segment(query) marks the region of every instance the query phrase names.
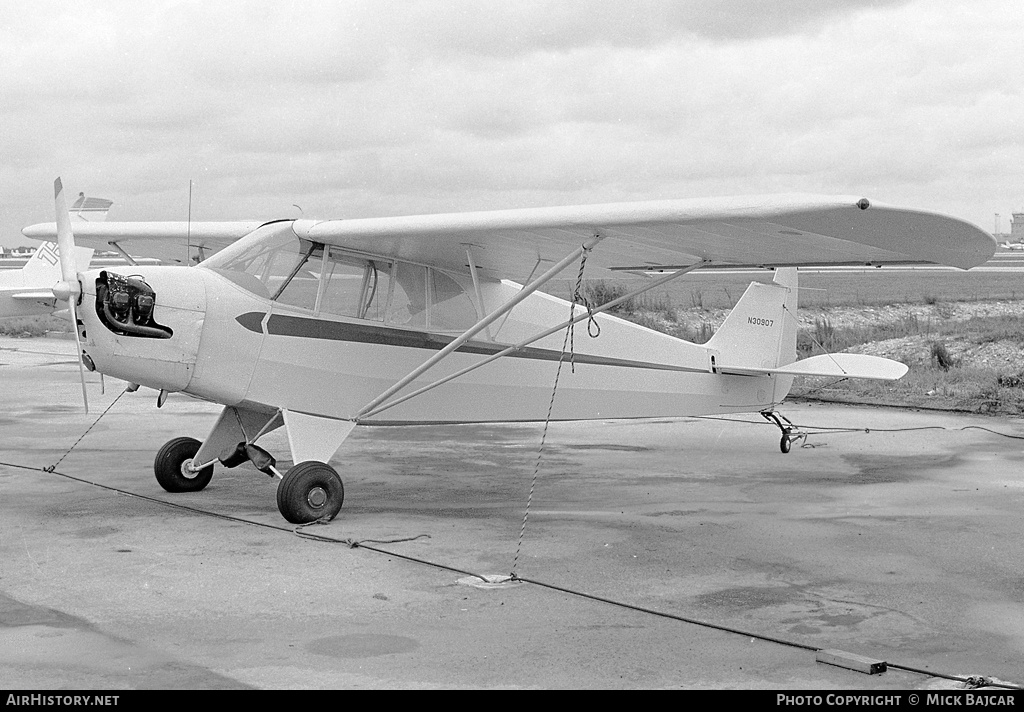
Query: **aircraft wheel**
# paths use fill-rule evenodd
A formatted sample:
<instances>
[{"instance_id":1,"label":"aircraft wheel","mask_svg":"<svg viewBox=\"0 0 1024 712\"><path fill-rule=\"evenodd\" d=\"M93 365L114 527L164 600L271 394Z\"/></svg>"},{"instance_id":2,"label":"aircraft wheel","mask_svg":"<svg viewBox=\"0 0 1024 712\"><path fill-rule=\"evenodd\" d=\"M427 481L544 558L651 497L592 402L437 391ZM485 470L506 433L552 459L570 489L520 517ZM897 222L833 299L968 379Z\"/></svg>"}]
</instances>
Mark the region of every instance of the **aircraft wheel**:
<instances>
[{"instance_id":1,"label":"aircraft wheel","mask_svg":"<svg viewBox=\"0 0 1024 712\"><path fill-rule=\"evenodd\" d=\"M791 449L791 439L789 433L783 433L780 443L780 449L783 454L789 453Z\"/></svg>"},{"instance_id":2,"label":"aircraft wheel","mask_svg":"<svg viewBox=\"0 0 1024 712\"><path fill-rule=\"evenodd\" d=\"M168 442L158 451L154 463L154 470L157 481L166 491L175 493L200 491L208 485L213 475L213 465L208 466L197 472L188 469L201 445L198 440L188 437L179 437Z\"/></svg>"},{"instance_id":3,"label":"aircraft wheel","mask_svg":"<svg viewBox=\"0 0 1024 712\"><path fill-rule=\"evenodd\" d=\"M277 502L279 510L286 520L295 524L307 524L324 518L328 521L334 518L342 507L344 499L344 488L341 478L333 468L326 464L315 461L306 461L293 466L284 476L277 488Z\"/></svg>"}]
</instances>

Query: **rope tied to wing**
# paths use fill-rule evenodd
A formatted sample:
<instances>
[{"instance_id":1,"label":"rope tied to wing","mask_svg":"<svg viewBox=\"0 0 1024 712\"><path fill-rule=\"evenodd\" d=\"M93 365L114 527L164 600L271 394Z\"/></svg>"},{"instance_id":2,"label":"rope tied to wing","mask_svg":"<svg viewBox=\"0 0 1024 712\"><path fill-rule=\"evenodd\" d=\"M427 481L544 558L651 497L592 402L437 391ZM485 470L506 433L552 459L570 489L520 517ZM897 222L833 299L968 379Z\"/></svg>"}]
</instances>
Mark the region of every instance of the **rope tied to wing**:
<instances>
[{"instance_id":1,"label":"rope tied to wing","mask_svg":"<svg viewBox=\"0 0 1024 712\"><path fill-rule=\"evenodd\" d=\"M551 419L561 371L568 350L570 364L574 372L573 323L577 304L583 304L588 312L588 334L594 339L600 334L600 328L595 319L591 305L582 292L582 285L587 255L591 248L583 245L579 270L570 305L570 317L559 358L550 399L535 463L535 467L516 549L513 559L510 576L514 580L518 579L516 571L535 489L542 463L544 450ZM591 330L591 322L596 330Z\"/></svg>"},{"instance_id":2,"label":"rope tied to wing","mask_svg":"<svg viewBox=\"0 0 1024 712\"><path fill-rule=\"evenodd\" d=\"M574 354L574 326L575 308L578 303L588 311L587 327L588 335L592 338L597 338L600 334L600 326L597 322L593 311L593 307L583 290L583 280L587 257L592 248L583 247L578 274L570 305L570 323L568 328L569 346L569 359L572 373L575 373Z\"/></svg>"}]
</instances>

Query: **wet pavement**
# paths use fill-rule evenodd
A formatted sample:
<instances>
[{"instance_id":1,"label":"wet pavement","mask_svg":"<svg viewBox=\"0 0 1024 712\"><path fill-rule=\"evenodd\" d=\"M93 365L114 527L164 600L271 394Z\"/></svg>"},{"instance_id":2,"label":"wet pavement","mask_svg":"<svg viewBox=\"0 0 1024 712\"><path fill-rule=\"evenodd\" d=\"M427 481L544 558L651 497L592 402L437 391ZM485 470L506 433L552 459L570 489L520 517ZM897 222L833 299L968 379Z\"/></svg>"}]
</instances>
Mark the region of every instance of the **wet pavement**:
<instances>
[{"instance_id":1,"label":"wet pavement","mask_svg":"<svg viewBox=\"0 0 1024 712\"><path fill-rule=\"evenodd\" d=\"M29 689L450 688L928 689L959 687L967 676L1024 684L1024 422L1016 419L793 403L782 410L796 424L844 431L818 431L789 454L780 453L778 430L757 416L552 424L535 484L541 424L357 428L332 462L345 480L346 503L336 521L297 530L277 513L274 481L248 466L218 471L204 492L171 495L153 479L152 458L163 442L183 434L203 439L219 408L175 395L159 410L152 390L120 395L125 383L107 379L105 395L90 373L91 415L83 414L72 342L46 339L0 339L0 678L4 687ZM888 662L888 672L873 675L815 662L817 649L835 649ZM279 430L260 441L288 467L285 436ZM525 581L489 586L481 579L514 573Z\"/></svg>"}]
</instances>

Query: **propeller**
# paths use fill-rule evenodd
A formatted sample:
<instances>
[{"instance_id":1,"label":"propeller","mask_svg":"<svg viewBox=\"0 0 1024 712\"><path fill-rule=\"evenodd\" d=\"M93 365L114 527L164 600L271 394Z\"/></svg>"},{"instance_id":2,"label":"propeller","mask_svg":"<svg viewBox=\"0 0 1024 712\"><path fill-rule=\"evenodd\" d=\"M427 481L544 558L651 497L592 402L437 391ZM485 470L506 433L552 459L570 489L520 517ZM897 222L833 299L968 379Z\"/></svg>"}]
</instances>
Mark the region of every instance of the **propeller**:
<instances>
[{"instance_id":1,"label":"propeller","mask_svg":"<svg viewBox=\"0 0 1024 712\"><path fill-rule=\"evenodd\" d=\"M68 301L70 318L75 339L85 413L89 412L84 365L82 361L82 351L77 318L77 304L82 294L81 285L78 279L75 261L74 236L61 180L59 177L54 181L57 234L61 272L61 280L53 288L54 297L62 301Z\"/></svg>"}]
</instances>

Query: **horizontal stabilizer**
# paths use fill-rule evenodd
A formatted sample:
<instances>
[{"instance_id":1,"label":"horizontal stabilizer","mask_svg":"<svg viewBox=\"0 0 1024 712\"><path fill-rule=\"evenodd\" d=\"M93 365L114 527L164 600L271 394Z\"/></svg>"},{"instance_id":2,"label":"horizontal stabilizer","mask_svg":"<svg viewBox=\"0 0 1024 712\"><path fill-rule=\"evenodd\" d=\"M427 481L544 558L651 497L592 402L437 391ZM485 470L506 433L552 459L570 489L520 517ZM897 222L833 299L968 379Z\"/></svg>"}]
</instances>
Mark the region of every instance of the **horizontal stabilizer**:
<instances>
[{"instance_id":1,"label":"horizontal stabilizer","mask_svg":"<svg viewBox=\"0 0 1024 712\"><path fill-rule=\"evenodd\" d=\"M52 290L48 290L44 291L26 292L12 294L11 298L15 300L35 301L42 300L52 301L55 298Z\"/></svg>"},{"instance_id":2,"label":"horizontal stabilizer","mask_svg":"<svg viewBox=\"0 0 1024 712\"><path fill-rule=\"evenodd\" d=\"M764 368L732 368L723 364L719 369L720 373L743 375L776 375L854 378L882 380L897 380L907 373L909 369L904 363L880 357L860 354L839 353L818 355L779 367L770 369Z\"/></svg>"}]
</instances>

